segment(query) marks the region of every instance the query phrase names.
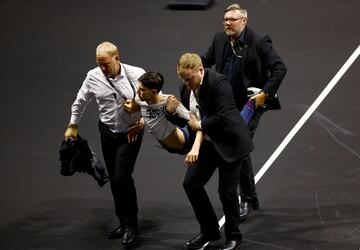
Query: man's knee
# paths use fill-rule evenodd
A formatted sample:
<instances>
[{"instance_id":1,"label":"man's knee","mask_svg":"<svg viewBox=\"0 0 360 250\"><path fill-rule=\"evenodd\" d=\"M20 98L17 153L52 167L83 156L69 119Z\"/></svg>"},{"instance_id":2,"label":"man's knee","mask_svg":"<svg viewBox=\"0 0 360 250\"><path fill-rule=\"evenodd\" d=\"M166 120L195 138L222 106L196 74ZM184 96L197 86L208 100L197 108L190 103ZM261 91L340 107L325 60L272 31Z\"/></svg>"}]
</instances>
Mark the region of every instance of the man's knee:
<instances>
[{"instance_id":1,"label":"man's knee","mask_svg":"<svg viewBox=\"0 0 360 250\"><path fill-rule=\"evenodd\" d=\"M192 185L190 181L186 180L184 180L183 183L183 188L186 190L191 189Z\"/></svg>"},{"instance_id":2,"label":"man's knee","mask_svg":"<svg viewBox=\"0 0 360 250\"><path fill-rule=\"evenodd\" d=\"M188 178L190 179L185 179L183 182L183 187L185 190L189 190L198 188L202 188L202 185L197 181L193 179L192 179Z\"/></svg>"}]
</instances>

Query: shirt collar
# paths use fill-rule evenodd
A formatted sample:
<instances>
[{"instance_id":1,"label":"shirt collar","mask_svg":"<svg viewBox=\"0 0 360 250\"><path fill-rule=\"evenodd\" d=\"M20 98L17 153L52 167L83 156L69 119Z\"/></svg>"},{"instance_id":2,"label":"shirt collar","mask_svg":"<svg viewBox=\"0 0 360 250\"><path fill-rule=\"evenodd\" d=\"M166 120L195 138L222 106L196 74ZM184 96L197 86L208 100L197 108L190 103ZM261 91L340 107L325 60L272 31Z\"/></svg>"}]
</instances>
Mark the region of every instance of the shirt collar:
<instances>
[{"instance_id":1,"label":"shirt collar","mask_svg":"<svg viewBox=\"0 0 360 250\"><path fill-rule=\"evenodd\" d=\"M119 80L124 78L125 76L125 71L123 66L119 61L120 67L120 74L119 74L114 78L109 78L112 80Z\"/></svg>"},{"instance_id":2,"label":"shirt collar","mask_svg":"<svg viewBox=\"0 0 360 250\"><path fill-rule=\"evenodd\" d=\"M118 80L124 78L125 76L125 70L122 64L119 62L120 66L120 74L116 76L114 80Z\"/></svg>"}]
</instances>

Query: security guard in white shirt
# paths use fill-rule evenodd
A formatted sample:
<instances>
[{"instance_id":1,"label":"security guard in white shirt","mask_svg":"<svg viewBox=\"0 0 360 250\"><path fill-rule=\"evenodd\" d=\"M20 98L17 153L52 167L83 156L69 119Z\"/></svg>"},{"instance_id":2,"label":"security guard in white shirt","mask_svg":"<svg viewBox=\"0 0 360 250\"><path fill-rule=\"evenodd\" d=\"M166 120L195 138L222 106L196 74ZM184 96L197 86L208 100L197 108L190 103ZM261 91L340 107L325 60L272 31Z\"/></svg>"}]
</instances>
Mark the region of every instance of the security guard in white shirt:
<instances>
[{"instance_id":1,"label":"security guard in white shirt","mask_svg":"<svg viewBox=\"0 0 360 250\"><path fill-rule=\"evenodd\" d=\"M144 122L140 112L129 114L123 110L123 104L126 99L135 97L137 86L137 80L145 71L141 68L124 64L120 62L118 49L115 45L109 42L102 42L96 49L96 61L99 66L89 71L82 85L72 106L70 122L65 132L65 139L77 137L77 127L88 103L95 99L98 105L99 115L99 128L101 136L101 143L103 155L109 176L115 205L116 214L121 224L114 230L108 233L108 238L122 238L122 243L127 247L134 245L137 239L137 228L138 224L137 217L138 209L136 191L132 175L135 163L142 141Z\"/></svg>"}]
</instances>

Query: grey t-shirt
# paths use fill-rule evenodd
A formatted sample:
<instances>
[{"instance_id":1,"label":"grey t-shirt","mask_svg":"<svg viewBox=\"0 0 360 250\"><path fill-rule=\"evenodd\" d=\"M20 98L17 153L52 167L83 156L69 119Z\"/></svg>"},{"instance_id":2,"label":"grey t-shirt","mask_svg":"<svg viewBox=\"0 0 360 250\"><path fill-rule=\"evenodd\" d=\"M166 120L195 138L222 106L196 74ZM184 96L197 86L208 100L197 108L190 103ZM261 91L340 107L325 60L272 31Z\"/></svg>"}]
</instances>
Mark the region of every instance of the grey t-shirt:
<instances>
[{"instance_id":1,"label":"grey t-shirt","mask_svg":"<svg viewBox=\"0 0 360 250\"><path fill-rule=\"evenodd\" d=\"M134 101L140 106L141 112L148 130L150 134L156 138L157 140L161 140L165 139L168 135L176 129L176 125L167 120L166 115L166 100L169 95L164 94L160 93L162 100L161 102L154 104L149 104L140 100L137 95ZM175 112L181 117L187 120L191 119L190 118L190 111L188 110L180 103Z\"/></svg>"}]
</instances>

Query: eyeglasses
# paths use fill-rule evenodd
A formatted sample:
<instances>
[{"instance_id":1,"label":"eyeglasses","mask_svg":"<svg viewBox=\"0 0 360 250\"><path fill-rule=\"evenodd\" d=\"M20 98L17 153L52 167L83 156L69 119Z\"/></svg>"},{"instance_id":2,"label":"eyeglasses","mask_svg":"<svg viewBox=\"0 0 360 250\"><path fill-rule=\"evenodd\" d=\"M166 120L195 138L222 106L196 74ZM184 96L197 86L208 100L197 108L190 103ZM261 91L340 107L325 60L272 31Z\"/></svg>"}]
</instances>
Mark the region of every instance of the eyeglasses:
<instances>
[{"instance_id":1,"label":"eyeglasses","mask_svg":"<svg viewBox=\"0 0 360 250\"><path fill-rule=\"evenodd\" d=\"M223 24L227 24L227 23L231 24L234 23L240 19L242 19L245 17L240 17L238 18L229 18L223 19Z\"/></svg>"}]
</instances>

